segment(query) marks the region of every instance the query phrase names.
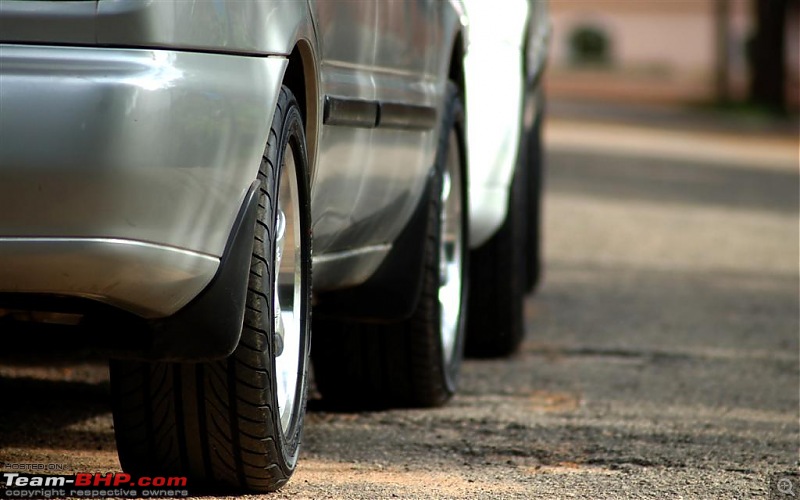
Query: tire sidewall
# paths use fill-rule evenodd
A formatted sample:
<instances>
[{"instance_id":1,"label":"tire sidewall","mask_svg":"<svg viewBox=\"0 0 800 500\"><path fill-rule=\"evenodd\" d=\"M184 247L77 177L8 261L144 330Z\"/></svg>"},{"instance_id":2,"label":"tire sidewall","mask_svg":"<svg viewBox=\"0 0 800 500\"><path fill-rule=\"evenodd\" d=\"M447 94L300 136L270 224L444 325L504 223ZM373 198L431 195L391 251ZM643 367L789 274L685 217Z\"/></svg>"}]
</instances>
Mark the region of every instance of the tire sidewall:
<instances>
[{"instance_id":1,"label":"tire sidewall","mask_svg":"<svg viewBox=\"0 0 800 500\"><path fill-rule=\"evenodd\" d=\"M296 466L299 453L303 419L305 414L307 394L308 364L310 345L311 235L310 230L301 230L301 275L302 289L306 292L301 294L300 347L300 360L298 367L294 412L291 419L288 432L284 433L278 408L277 394L276 359L273 342L269 350L271 359L267 360L271 367L271 388L273 404L276 409L272 417L279 443L278 449L282 454L284 470L288 476ZM293 96L289 93L287 99L279 99L278 105L287 107L282 115L276 111L273 121L272 130L279 132L276 146L269 144L265 155L279 166L275 174L274 185L273 195L271 200L272 206L271 214L277 214L278 194L280 190L281 173L285 167L283 159L288 147L292 149L295 160L295 169L298 194L300 224L301 228L310 228L310 207L307 176L308 172L308 156L302 118L299 108ZM268 317L274 317L275 298L271 297ZM270 259L274 263L276 249L275 242L271 241ZM275 287L271 276L269 292ZM265 221L269 227L274 227L274 221ZM274 327L269 330L274 337ZM278 269L272 271L277 275Z\"/></svg>"}]
</instances>

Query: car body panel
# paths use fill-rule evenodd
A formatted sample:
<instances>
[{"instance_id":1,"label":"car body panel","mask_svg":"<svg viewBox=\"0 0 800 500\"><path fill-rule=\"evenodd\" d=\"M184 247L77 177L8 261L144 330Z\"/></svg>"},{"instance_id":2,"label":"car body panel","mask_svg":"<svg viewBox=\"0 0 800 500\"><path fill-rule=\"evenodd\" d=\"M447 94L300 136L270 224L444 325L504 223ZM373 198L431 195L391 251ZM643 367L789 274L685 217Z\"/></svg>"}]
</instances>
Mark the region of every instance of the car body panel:
<instances>
[{"instance_id":1,"label":"car body panel","mask_svg":"<svg viewBox=\"0 0 800 500\"><path fill-rule=\"evenodd\" d=\"M38 236L101 237L147 241L220 257L245 193L256 176L268 127L270 112L287 61L282 58L254 58L153 50L23 46L3 46L0 50L3 71L0 77L0 134L4 140L0 153L0 213L15 215L0 219L0 236ZM261 87L248 84L249 79L264 82Z\"/></svg>"},{"instance_id":2,"label":"car body panel","mask_svg":"<svg viewBox=\"0 0 800 500\"><path fill-rule=\"evenodd\" d=\"M343 2L334 6L324 1L262 0L252 2L116 0L63 2L16 0L0 4L0 154L0 214L0 245L2 249L0 292L52 293L91 297L146 317L171 315L210 282L248 187L256 176L278 90L292 50L300 44L304 47L309 120L312 167L312 213L315 236L315 288L335 289L362 284L378 268L419 203L435 153L436 123L456 34L465 28L451 2ZM324 124L321 111L328 96L376 102L385 111L381 128ZM45 275L56 273L61 265L86 272L70 272L46 285ZM15 272L26 252L33 256L31 262L49 264L21 266L36 276ZM127 258L139 272L136 280L124 266ZM422 110L423 120L417 120L408 111ZM139 285L118 286L128 280Z\"/></svg>"},{"instance_id":3,"label":"car body panel","mask_svg":"<svg viewBox=\"0 0 800 500\"><path fill-rule=\"evenodd\" d=\"M315 239L315 287L320 290L349 287L364 282L380 264L390 244L404 228L420 200L435 153L435 119L428 126L406 127L371 123L367 120L347 126L327 123L322 126L317 168L312 191L312 216ZM319 33L321 95L346 102L353 102L382 109L381 119L386 122L389 106L436 110L443 96L446 71L443 67L449 61L451 38L458 19L446 3L425 1L401 2L365 2L353 0L341 2L312 1L310 7Z\"/></svg>"},{"instance_id":4,"label":"car body panel","mask_svg":"<svg viewBox=\"0 0 800 500\"><path fill-rule=\"evenodd\" d=\"M146 318L162 317L173 313L187 304L211 281L220 263L218 258L181 249L137 241L96 238L0 238L0 281L3 293L19 293L81 297L100 301Z\"/></svg>"},{"instance_id":5,"label":"car body panel","mask_svg":"<svg viewBox=\"0 0 800 500\"><path fill-rule=\"evenodd\" d=\"M148 243L164 250L154 253L151 246L126 246L125 256L142 250L141 260L154 264L153 290L141 287L136 294L137 312L166 315L178 310L213 277L216 267L204 265L200 276L188 279L178 270L173 279L187 287L180 300L153 302L163 281L157 269L169 267L196 269L196 253L219 260L244 196L256 175L268 126L272 107L287 61L279 57L260 58L158 50L0 45L0 143L0 245L6 258L0 260L0 291L25 290L44 293L63 286L54 278L51 288L41 285L57 261L68 269L87 268L94 262L93 243L97 238ZM28 276L15 272L22 251L51 256L52 262ZM70 273L71 288L95 294L101 287L90 274ZM101 264L109 277L129 275L121 258ZM86 237L84 265L76 264L74 240ZM251 80L263 82L261 87L246 83ZM110 262L116 262L120 268L112 272ZM183 255L188 262L175 264ZM97 251L105 255L106 245ZM110 302L121 301L109 295Z\"/></svg>"},{"instance_id":6,"label":"car body panel","mask_svg":"<svg viewBox=\"0 0 800 500\"><path fill-rule=\"evenodd\" d=\"M257 0L239 1L201 0L162 1L150 0L79 0L67 1L7 0L0 3L0 42L53 43L126 47L151 47L178 50L224 52L244 54L289 55L297 39L310 36L311 32L306 2L291 0Z\"/></svg>"},{"instance_id":7,"label":"car body panel","mask_svg":"<svg viewBox=\"0 0 800 500\"><path fill-rule=\"evenodd\" d=\"M550 27L546 1L512 0L503 3L503 9L482 0L464 0L465 9L470 21L469 46L464 60L468 139L470 162L470 246L475 249L490 239L505 221L508 207L508 195L520 146L521 122L523 118L523 99L526 92L538 92L539 81L535 81L544 66ZM535 114L540 110L528 110Z\"/></svg>"}]
</instances>

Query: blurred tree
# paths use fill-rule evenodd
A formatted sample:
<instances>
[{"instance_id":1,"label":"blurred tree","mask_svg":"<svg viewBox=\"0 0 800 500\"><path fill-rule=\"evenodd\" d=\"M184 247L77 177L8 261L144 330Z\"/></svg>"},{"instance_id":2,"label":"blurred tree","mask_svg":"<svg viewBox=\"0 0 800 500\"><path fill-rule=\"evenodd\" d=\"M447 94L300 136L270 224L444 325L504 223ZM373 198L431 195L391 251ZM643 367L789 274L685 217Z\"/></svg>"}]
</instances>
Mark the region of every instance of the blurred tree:
<instances>
[{"instance_id":1,"label":"blurred tree","mask_svg":"<svg viewBox=\"0 0 800 500\"><path fill-rule=\"evenodd\" d=\"M571 61L575 64L606 64L610 63L610 45L609 38L605 31L601 27L587 25L583 25L576 28L570 35L569 39L570 55Z\"/></svg>"},{"instance_id":2,"label":"blurred tree","mask_svg":"<svg viewBox=\"0 0 800 500\"><path fill-rule=\"evenodd\" d=\"M716 0L715 7L716 60L715 77L716 97L718 102L723 104L729 102L730 98L729 86L730 60L730 26L729 19L730 15L729 0Z\"/></svg>"},{"instance_id":3,"label":"blurred tree","mask_svg":"<svg viewBox=\"0 0 800 500\"><path fill-rule=\"evenodd\" d=\"M753 6L755 10L756 30L753 41L751 58L752 72L750 98L752 102L779 112L786 111L786 68L785 57L786 19L790 3L798 0L753 0Z\"/></svg>"}]
</instances>

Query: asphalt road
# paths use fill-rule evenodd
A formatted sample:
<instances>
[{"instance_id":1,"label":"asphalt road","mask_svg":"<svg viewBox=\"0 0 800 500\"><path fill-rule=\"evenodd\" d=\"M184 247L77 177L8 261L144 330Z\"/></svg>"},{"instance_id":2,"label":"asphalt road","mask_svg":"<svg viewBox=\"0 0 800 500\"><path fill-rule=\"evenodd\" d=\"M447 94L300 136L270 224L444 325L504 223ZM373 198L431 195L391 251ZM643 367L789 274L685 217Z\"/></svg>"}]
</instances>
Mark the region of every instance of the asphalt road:
<instances>
[{"instance_id":1,"label":"asphalt road","mask_svg":"<svg viewBox=\"0 0 800 500\"><path fill-rule=\"evenodd\" d=\"M546 276L541 290L527 301L527 338L520 353L511 360L465 362L459 395L443 409L352 413L322 412L314 399L307 417L302 462L291 482L275 498L768 498L772 481L774 498L793 498L773 487L786 476L795 495L800 494L798 471L800 374L798 294L798 149L796 140L694 132L689 135L639 127L554 121L550 124L546 205ZM32 363L19 354L0 354L0 463L60 463L66 472L118 471L107 399L107 377L100 361L59 360L57 344Z\"/></svg>"}]
</instances>

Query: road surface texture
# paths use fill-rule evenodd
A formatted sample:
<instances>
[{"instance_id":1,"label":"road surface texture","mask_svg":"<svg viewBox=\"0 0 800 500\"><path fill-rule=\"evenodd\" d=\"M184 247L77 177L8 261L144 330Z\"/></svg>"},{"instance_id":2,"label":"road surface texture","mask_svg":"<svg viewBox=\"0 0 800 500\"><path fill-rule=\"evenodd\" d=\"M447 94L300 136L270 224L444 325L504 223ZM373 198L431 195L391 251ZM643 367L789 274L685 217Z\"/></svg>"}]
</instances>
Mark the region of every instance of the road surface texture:
<instances>
[{"instance_id":1,"label":"road surface texture","mask_svg":"<svg viewBox=\"0 0 800 500\"><path fill-rule=\"evenodd\" d=\"M311 399L300 466L288 486L269 498L476 498L769 498L771 484L788 474L794 494L800 494L797 478L799 434L798 275L798 149L796 135L759 135L720 129L716 132L572 118L551 120L547 127L546 276L539 293L527 301L527 338L519 354L510 360L466 361L459 394L443 409L359 413L327 412L320 401ZM107 398L107 374L100 360L62 360L56 353L67 340L52 337L37 341L35 363L27 359L32 350L0 354L0 463L60 463L66 472L119 471ZM775 498L793 498L774 489Z\"/></svg>"}]
</instances>

